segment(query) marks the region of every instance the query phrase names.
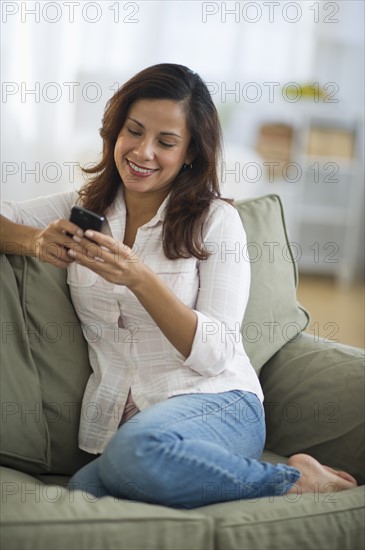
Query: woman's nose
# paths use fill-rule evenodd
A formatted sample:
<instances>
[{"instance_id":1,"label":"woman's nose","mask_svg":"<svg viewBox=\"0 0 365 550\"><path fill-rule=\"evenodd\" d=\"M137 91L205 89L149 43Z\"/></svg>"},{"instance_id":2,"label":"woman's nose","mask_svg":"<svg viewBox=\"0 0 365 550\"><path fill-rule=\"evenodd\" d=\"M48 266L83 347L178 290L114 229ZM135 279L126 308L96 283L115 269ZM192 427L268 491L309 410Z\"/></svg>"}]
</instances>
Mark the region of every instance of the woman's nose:
<instances>
[{"instance_id":1,"label":"woman's nose","mask_svg":"<svg viewBox=\"0 0 365 550\"><path fill-rule=\"evenodd\" d=\"M143 139L135 148L135 152L141 160L152 160L154 157L154 146L152 140L147 139Z\"/></svg>"}]
</instances>

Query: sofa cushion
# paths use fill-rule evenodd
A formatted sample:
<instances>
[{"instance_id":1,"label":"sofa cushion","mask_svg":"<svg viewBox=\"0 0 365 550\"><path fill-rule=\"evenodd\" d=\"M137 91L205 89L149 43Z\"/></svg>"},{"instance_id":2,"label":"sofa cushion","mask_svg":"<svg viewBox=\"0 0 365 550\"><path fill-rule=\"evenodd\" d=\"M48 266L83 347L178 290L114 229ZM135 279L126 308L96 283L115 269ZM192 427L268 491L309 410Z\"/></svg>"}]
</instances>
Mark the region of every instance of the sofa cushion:
<instances>
[{"instance_id":1,"label":"sofa cushion","mask_svg":"<svg viewBox=\"0 0 365 550\"><path fill-rule=\"evenodd\" d=\"M35 549L60 550L66 548L81 549L153 549L236 550L249 549L253 550L332 549L363 548L364 540L363 520L364 516L365 494L362 487L338 493L316 494L293 494L280 497L270 497L233 501L206 506L191 510L177 510L161 506L115 499L111 497L97 498L80 491L68 492L63 487L63 480L53 476L41 476L48 479L47 485L24 473L4 468L1 472L2 485L1 530L1 547L5 550ZM263 460L274 462L286 461L282 458L264 452Z\"/></svg>"},{"instance_id":2,"label":"sofa cushion","mask_svg":"<svg viewBox=\"0 0 365 550\"><path fill-rule=\"evenodd\" d=\"M365 421L364 398L365 381L364 356L363 350L327 341L303 333L287 344L263 367L260 378L264 393L267 431L266 449L285 456L303 452L309 454L324 464L340 469L346 470L354 476L360 484L365 484L365 458L364 427Z\"/></svg>"},{"instance_id":3,"label":"sofa cushion","mask_svg":"<svg viewBox=\"0 0 365 550\"><path fill-rule=\"evenodd\" d=\"M5 256L1 256L1 283L0 287L1 319L1 342L0 351L1 379L1 444L0 455L1 463L31 473L48 471L50 462L50 437L43 413L41 388L38 373L32 355L26 331L26 327L19 299L17 283L11 265Z\"/></svg>"},{"instance_id":4,"label":"sofa cushion","mask_svg":"<svg viewBox=\"0 0 365 550\"><path fill-rule=\"evenodd\" d=\"M283 345L294 337L306 327L309 321L309 315L305 309L298 304L296 297L297 271L288 240L282 205L280 199L277 195L269 195L248 200L241 200L234 203L240 216L247 235L247 259L251 265L251 285L249 299L243 321L241 330L244 347L257 373L262 367Z\"/></svg>"},{"instance_id":5,"label":"sofa cushion","mask_svg":"<svg viewBox=\"0 0 365 550\"><path fill-rule=\"evenodd\" d=\"M72 474L94 457L78 449L78 432L80 413L80 405L86 383L91 372L89 364L86 344L82 334L78 319L71 303L64 270L39 262L32 258L17 256L7 256L16 278L19 294L6 296L4 302L8 308L22 307L24 318L24 343L18 346L18 355L10 359L17 368L18 377L17 392L11 397L15 403L23 403L30 392L42 392L37 401L41 406L42 423L46 422L50 440L50 452L47 458L48 470L55 473ZM28 439L23 437L28 430L28 418L26 424L18 422L12 439L20 451L27 453ZM17 360L25 353L25 349L34 362L38 376L29 381L23 377L24 365ZM9 350L15 346L15 342L10 335L3 350L7 363ZM22 463L22 469L29 471L27 464ZM14 463L6 464L15 468ZM13 320L9 312L8 320Z\"/></svg>"},{"instance_id":6,"label":"sofa cushion","mask_svg":"<svg viewBox=\"0 0 365 550\"><path fill-rule=\"evenodd\" d=\"M85 550L116 549L140 550L145 547L151 550L171 549L178 550L214 550L214 535L213 520L197 511L185 512L166 507L106 497L98 498L82 491L69 491L60 486L50 486L24 473L4 468L1 473L2 485L2 497L1 518L2 522L1 537L1 548L5 550L36 549L41 550L59 550L70 549Z\"/></svg>"},{"instance_id":7,"label":"sofa cushion","mask_svg":"<svg viewBox=\"0 0 365 550\"><path fill-rule=\"evenodd\" d=\"M364 528L365 494L362 487L335 493L321 493L293 494L276 497L269 497L207 506L198 510L215 521L215 549L220 550L291 550L296 549L327 550L364 549Z\"/></svg>"}]
</instances>

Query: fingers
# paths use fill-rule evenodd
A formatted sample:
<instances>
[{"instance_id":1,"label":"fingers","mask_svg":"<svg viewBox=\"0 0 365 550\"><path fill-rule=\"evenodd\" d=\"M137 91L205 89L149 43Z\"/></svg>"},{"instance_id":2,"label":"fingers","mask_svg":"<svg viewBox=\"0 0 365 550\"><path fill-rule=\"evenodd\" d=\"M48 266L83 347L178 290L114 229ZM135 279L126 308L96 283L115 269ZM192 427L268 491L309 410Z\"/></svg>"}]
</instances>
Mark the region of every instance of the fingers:
<instances>
[{"instance_id":1,"label":"fingers","mask_svg":"<svg viewBox=\"0 0 365 550\"><path fill-rule=\"evenodd\" d=\"M85 237L101 245L103 245L109 248L112 248L116 243L111 237L102 233L91 230L87 230L86 232L85 230Z\"/></svg>"},{"instance_id":2,"label":"fingers","mask_svg":"<svg viewBox=\"0 0 365 550\"><path fill-rule=\"evenodd\" d=\"M67 233L71 235L71 236L76 235L80 237L82 237L84 233L82 229L75 224L68 220L64 219L60 219L58 220L54 220L56 221L50 223L48 227L52 230L55 230L56 232L65 234Z\"/></svg>"},{"instance_id":3,"label":"fingers","mask_svg":"<svg viewBox=\"0 0 365 550\"><path fill-rule=\"evenodd\" d=\"M68 267L74 261L70 258L69 257L68 261L63 261L59 259L55 258L54 261L50 261L47 263L50 263L56 267L58 268L62 268L64 269Z\"/></svg>"},{"instance_id":4,"label":"fingers","mask_svg":"<svg viewBox=\"0 0 365 550\"><path fill-rule=\"evenodd\" d=\"M76 260L84 265L88 266L92 263L104 261L102 257L103 252L101 248L98 244L88 240L89 239L78 239L77 242L73 242L71 247L67 250L68 256Z\"/></svg>"},{"instance_id":5,"label":"fingers","mask_svg":"<svg viewBox=\"0 0 365 550\"><path fill-rule=\"evenodd\" d=\"M74 244L73 239L74 235L79 238L83 238L84 231L75 224L65 219L60 219L50 223L45 232L45 238L62 246L68 249Z\"/></svg>"},{"instance_id":6,"label":"fingers","mask_svg":"<svg viewBox=\"0 0 365 550\"><path fill-rule=\"evenodd\" d=\"M109 262L110 263L117 263L121 261L136 261L136 259L130 259L134 256L134 252L128 246L121 242L116 241L111 237L95 231L87 230L82 238L76 235L73 236L73 241L79 245L79 247L73 245L72 249L77 253L82 253L88 257ZM77 255L70 254L76 258Z\"/></svg>"},{"instance_id":7,"label":"fingers","mask_svg":"<svg viewBox=\"0 0 365 550\"><path fill-rule=\"evenodd\" d=\"M35 241L35 245L36 255L39 260L50 263L54 266L63 268L68 266L73 260L67 253L67 248L73 246L74 242L72 238L72 234L66 235L66 230L77 232L79 228L66 220L56 220L40 231Z\"/></svg>"},{"instance_id":8,"label":"fingers","mask_svg":"<svg viewBox=\"0 0 365 550\"><path fill-rule=\"evenodd\" d=\"M107 235L91 230L86 230L85 233L85 237L99 244L102 251L110 252L114 254L114 256L121 260L124 260L131 257L132 253L132 249L123 243L113 240L113 238ZM103 257L102 253L100 257Z\"/></svg>"},{"instance_id":9,"label":"fingers","mask_svg":"<svg viewBox=\"0 0 365 550\"><path fill-rule=\"evenodd\" d=\"M134 280L137 271L127 264L140 262L134 251L123 243L116 241L111 237L102 233L92 230L86 230L83 238L76 235L73 236L73 244L69 249L67 253L76 262L90 269L112 283L126 285Z\"/></svg>"},{"instance_id":10,"label":"fingers","mask_svg":"<svg viewBox=\"0 0 365 550\"><path fill-rule=\"evenodd\" d=\"M74 260L67 254L67 250L65 248L58 246L54 243L52 243L47 247L38 255L38 260L49 263L59 268L65 268L69 266Z\"/></svg>"},{"instance_id":11,"label":"fingers","mask_svg":"<svg viewBox=\"0 0 365 550\"><path fill-rule=\"evenodd\" d=\"M73 260L67 253L67 249L63 246L58 245L56 242L50 242L42 247L38 254L39 260L47 262L52 264L58 267L67 267ZM71 243L72 246L72 240Z\"/></svg>"}]
</instances>

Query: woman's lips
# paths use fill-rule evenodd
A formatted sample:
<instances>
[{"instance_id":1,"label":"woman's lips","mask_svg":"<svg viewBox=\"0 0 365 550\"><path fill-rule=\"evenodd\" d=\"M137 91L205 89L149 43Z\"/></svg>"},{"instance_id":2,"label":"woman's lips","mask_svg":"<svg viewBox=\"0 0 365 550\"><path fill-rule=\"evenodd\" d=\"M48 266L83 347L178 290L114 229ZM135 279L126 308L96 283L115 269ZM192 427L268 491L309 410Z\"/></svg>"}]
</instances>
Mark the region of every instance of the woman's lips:
<instances>
[{"instance_id":1,"label":"woman's lips","mask_svg":"<svg viewBox=\"0 0 365 550\"><path fill-rule=\"evenodd\" d=\"M126 162L129 169L132 174L139 177L147 177L151 175L157 171L159 169L151 169L143 167L140 166L127 159L126 158Z\"/></svg>"}]
</instances>

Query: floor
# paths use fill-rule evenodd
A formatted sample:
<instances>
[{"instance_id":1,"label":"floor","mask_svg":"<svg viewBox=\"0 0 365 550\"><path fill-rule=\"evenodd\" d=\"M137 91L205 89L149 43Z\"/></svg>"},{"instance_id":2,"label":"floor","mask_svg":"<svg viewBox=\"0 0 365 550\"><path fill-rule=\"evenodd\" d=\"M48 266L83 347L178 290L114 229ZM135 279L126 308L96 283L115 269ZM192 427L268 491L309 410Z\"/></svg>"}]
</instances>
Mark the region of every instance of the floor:
<instances>
[{"instance_id":1,"label":"floor","mask_svg":"<svg viewBox=\"0 0 365 550\"><path fill-rule=\"evenodd\" d=\"M358 347L365 348L365 319L364 284L359 281L350 286L340 285L334 278L300 274L297 292L298 300L311 314L311 320L306 330L310 334L323 337L332 340L337 340L342 343Z\"/></svg>"}]
</instances>

